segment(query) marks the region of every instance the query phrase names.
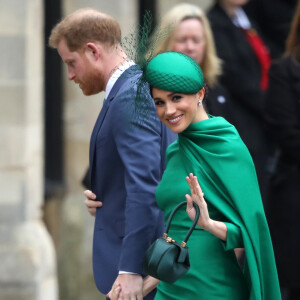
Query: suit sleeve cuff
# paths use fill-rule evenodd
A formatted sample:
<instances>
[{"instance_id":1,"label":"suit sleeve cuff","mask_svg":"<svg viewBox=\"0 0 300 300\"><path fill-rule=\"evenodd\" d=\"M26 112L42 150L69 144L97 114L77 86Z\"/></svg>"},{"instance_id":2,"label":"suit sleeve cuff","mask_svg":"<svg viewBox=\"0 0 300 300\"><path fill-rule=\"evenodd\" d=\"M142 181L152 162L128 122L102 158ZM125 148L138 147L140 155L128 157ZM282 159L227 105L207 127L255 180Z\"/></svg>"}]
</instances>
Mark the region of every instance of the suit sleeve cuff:
<instances>
[{"instance_id":1,"label":"suit sleeve cuff","mask_svg":"<svg viewBox=\"0 0 300 300\"><path fill-rule=\"evenodd\" d=\"M124 274L138 274L133 272L121 271L120 269L119 274L119 275Z\"/></svg>"}]
</instances>

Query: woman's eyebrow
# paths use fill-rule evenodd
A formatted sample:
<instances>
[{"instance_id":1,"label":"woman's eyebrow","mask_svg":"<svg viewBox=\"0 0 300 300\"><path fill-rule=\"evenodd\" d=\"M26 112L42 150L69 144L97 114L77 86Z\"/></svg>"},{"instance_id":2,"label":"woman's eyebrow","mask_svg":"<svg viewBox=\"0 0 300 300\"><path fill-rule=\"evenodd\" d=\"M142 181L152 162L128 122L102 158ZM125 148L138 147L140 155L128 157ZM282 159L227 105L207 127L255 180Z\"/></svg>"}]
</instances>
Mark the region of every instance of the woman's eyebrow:
<instances>
[{"instance_id":1,"label":"woman's eyebrow","mask_svg":"<svg viewBox=\"0 0 300 300\"><path fill-rule=\"evenodd\" d=\"M167 97L171 97L175 94L178 94L174 92L171 93L167 95Z\"/></svg>"}]
</instances>

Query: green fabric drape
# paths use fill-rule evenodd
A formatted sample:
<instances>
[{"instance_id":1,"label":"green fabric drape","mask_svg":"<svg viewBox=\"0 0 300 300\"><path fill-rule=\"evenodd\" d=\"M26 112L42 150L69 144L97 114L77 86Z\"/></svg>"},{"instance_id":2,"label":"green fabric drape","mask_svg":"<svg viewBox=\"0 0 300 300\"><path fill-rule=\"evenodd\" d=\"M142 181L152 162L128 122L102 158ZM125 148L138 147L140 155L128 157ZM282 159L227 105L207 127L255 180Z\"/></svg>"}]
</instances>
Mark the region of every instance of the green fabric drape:
<instances>
[{"instance_id":1,"label":"green fabric drape","mask_svg":"<svg viewBox=\"0 0 300 300\"><path fill-rule=\"evenodd\" d=\"M277 300L281 299L277 273L271 240L260 194L254 165L248 150L242 141L235 127L221 117L210 117L209 119L192 124L178 136L179 151L186 168L187 174L191 172L197 175L200 185L205 195L206 201L222 213L232 223L240 228L246 255L244 272L250 291L250 300Z\"/></svg>"}]
</instances>

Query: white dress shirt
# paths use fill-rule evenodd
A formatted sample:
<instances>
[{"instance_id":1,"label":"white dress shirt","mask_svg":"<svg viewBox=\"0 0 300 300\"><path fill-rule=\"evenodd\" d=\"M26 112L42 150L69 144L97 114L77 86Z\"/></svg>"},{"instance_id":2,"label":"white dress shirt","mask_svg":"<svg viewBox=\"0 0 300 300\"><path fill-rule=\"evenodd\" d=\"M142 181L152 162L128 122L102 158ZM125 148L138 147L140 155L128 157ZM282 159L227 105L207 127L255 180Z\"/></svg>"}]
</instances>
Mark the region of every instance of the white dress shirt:
<instances>
[{"instance_id":1,"label":"white dress shirt","mask_svg":"<svg viewBox=\"0 0 300 300\"><path fill-rule=\"evenodd\" d=\"M124 70L125 71L133 65L135 65L135 64L132 60L128 60L130 61L127 61L116 69L111 76L108 81L105 90L105 99L107 99L111 90L119 77L123 74Z\"/></svg>"}]
</instances>

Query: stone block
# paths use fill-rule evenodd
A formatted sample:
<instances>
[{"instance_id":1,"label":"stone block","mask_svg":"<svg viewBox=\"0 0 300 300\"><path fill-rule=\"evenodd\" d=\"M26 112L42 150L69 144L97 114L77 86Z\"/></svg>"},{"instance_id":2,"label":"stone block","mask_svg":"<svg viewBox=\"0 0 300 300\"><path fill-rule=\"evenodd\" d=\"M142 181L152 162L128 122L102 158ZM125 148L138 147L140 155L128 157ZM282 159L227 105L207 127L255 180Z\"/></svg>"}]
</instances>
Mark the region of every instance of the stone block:
<instances>
[{"instance_id":1,"label":"stone block","mask_svg":"<svg viewBox=\"0 0 300 300\"><path fill-rule=\"evenodd\" d=\"M66 14L68 14L80 8L89 7L97 9L103 12L108 14L117 19L120 24L123 34L133 31L134 27L133 26L137 25L138 20L137 17L137 11L138 1L134 0L121 0L123 1L115 0L106 1L92 0L88 0L84 1L80 0L65 0L64 5L65 9L64 10Z\"/></svg>"},{"instance_id":2,"label":"stone block","mask_svg":"<svg viewBox=\"0 0 300 300\"><path fill-rule=\"evenodd\" d=\"M0 71L0 85L1 81L8 82L13 81L24 80L25 76L25 37L21 35L9 36L4 35L0 35L0 54L1 52L0 61L1 66Z\"/></svg>"},{"instance_id":3,"label":"stone block","mask_svg":"<svg viewBox=\"0 0 300 300\"><path fill-rule=\"evenodd\" d=\"M5 206L9 207L13 207L12 214L14 213L17 206L21 206L20 203L22 200L24 193L25 180L24 179L24 173L20 170L3 170L3 168L0 172L0 187L1 191L0 196L0 223L8 221L3 212ZM24 209L24 207L20 207L20 209ZM11 216L7 217L10 218Z\"/></svg>"},{"instance_id":4,"label":"stone block","mask_svg":"<svg viewBox=\"0 0 300 300\"><path fill-rule=\"evenodd\" d=\"M58 299L58 289L56 277L52 277L43 281L41 285L40 286L37 298L39 300L54 300Z\"/></svg>"},{"instance_id":5,"label":"stone block","mask_svg":"<svg viewBox=\"0 0 300 300\"><path fill-rule=\"evenodd\" d=\"M27 1L19 0L9 0L11 1L4 0L0 0L0 34L19 34L24 32L26 27L26 9Z\"/></svg>"},{"instance_id":6,"label":"stone block","mask_svg":"<svg viewBox=\"0 0 300 300\"><path fill-rule=\"evenodd\" d=\"M26 126L17 126L13 125L9 126L5 126L1 125L0 128L0 168L15 168L19 169L24 167L26 162L25 160L26 154L25 152L26 148Z\"/></svg>"},{"instance_id":7,"label":"stone block","mask_svg":"<svg viewBox=\"0 0 300 300\"><path fill-rule=\"evenodd\" d=\"M1 246L0 251L0 285L3 289L0 288L0 299L7 299L22 299L39 300L56 300L58 294L56 277L55 258L52 242L42 222L36 221L21 222L14 226L7 226L3 228L10 232L11 240ZM13 298L19 295L19 298ZM12 289L9 287L13 287L14 293ZM47 294L47 298L43 297Z\"/></svg>"},{"instance_id":8,"label":"stone block","mask_svg":"<svg viewBox=\"0 0 300 300\"><path fill-rule=\"evenodd\" d=\"M0 283L0 299L5 300L36 300L36 291L33 285L25 285L18 282L12 282L10 283L5 283L7 284Z\"/></svg>"},{"instance_id":9,"label":"stone block","mask_svg":"<svg viewBox=\"0 0 300 300\"><path fill-rule=\"evenodd\" d=\"M27 285L34 280L35 273L38 266L38 257L37 257L33 247L29 245L25 249L20 248L15 245L11 245L12 247L2 247L0 253L0 257L5 257L5 259L1 261L0 268L0 281L3 283L18 282L22 282L23 285Z\"/></svg>"},{"instance_id":10,"label":"stone block","mask_svg":"<svg viewBox=\"0 0 300 300\"><path fill-rule=\"evenodd\" d=\"M0 92L1 96L0 101L0 126L5 125L7 126L24 124L25 120L25 106L26 102L25 95L25 89L23 85L18 85L10 84L12 85L8 85L0 86Z\"/></svg>"}]
</instances>

